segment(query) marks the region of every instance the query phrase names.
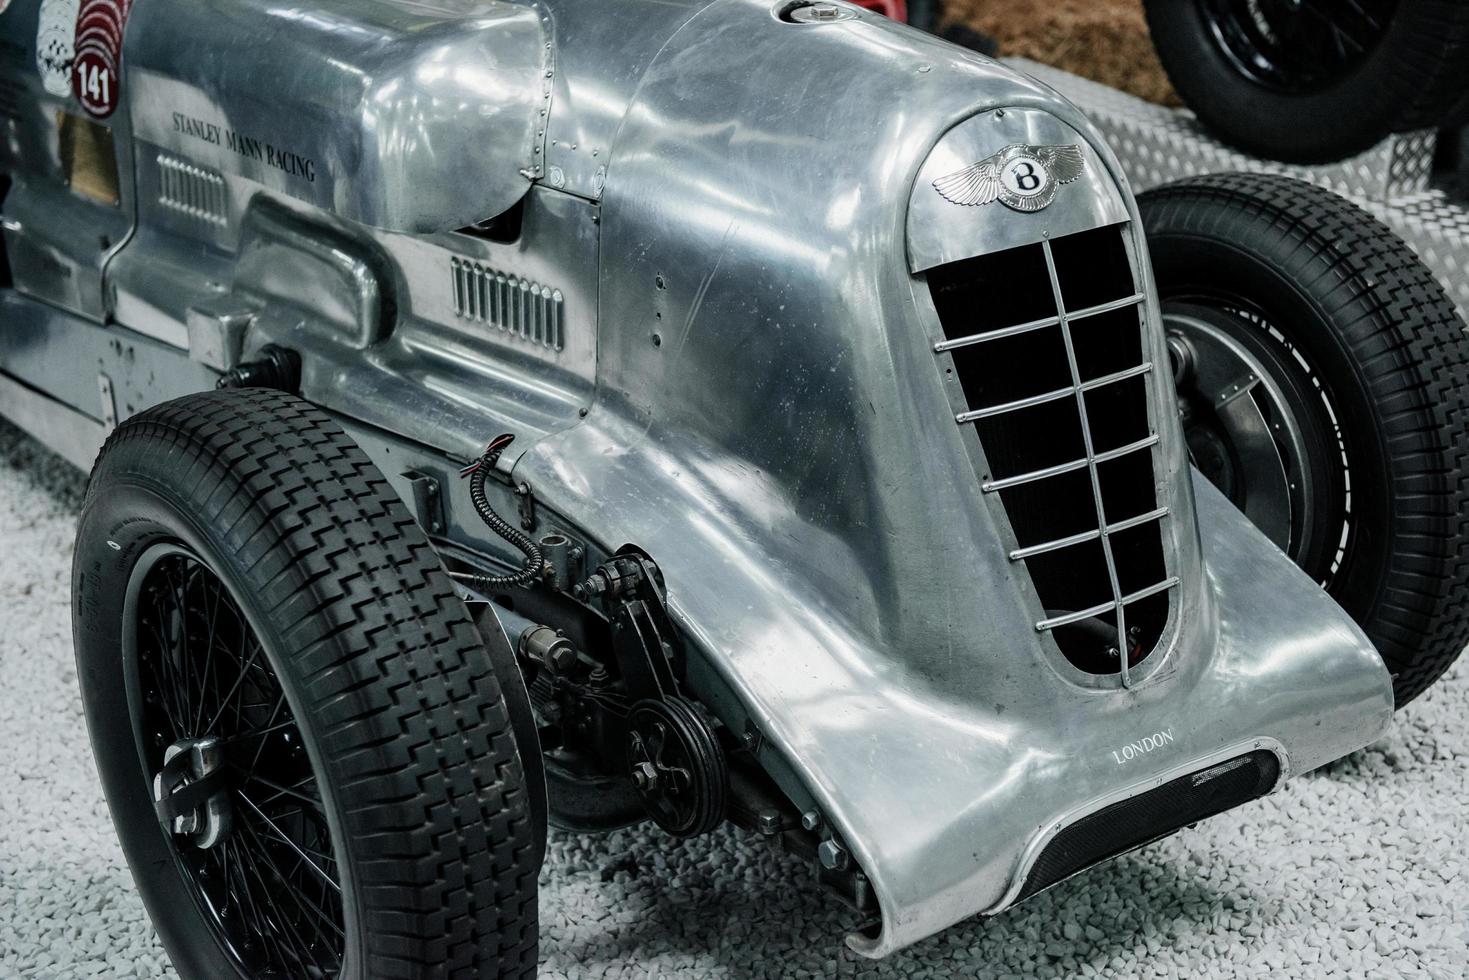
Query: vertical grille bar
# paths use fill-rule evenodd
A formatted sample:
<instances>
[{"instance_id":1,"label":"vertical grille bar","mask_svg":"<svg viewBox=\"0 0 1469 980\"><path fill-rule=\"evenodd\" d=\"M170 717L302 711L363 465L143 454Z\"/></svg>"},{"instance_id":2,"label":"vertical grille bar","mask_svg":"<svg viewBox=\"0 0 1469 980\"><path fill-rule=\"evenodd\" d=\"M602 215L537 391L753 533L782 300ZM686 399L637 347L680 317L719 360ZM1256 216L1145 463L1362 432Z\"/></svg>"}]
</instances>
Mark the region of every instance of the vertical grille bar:
<instances>
[{"instance_id":1,"label":"vertical grille bar","mask_svg":"<svg viewBox=\"0 0 1469 980\"><path fill-rule=\"evenodd\" d=\"M1059 324L1067 355L1078 410L1101 542L1116 611L1120 673L1122 687L1131 687L1126 624L1125 619L1126 614L1102 496L1100 477L1097 468L1097 456L1071 330L1070 322L1060 284L1051 243L1048 239L1043 244L1047 269L1059 316Z\"/></svg>"}]
</instances>

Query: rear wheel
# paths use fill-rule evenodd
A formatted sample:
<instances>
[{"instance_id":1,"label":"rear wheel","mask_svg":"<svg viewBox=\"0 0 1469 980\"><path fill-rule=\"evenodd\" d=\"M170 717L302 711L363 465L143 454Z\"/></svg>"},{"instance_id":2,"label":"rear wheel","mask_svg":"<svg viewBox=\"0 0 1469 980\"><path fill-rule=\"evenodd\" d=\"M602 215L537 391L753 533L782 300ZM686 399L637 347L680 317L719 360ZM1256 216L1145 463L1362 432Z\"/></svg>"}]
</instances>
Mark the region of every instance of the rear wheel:
<instances>
[{"instance_id":1,"label":"rear wheel","mask_svg":"<svg viewBox=\"0 0 1469 980\"><path fill-rule=\"evenodd\" d=\"M187 397L138 415L118 428L97 462L79 529L74 572L74 625L85 711L109 806L142 896L179 973L187 977L532 977L535 971L537 846L522 768L503 699L479 636L431 548L381 475L336 424L303 401L278 392L246 388Z\"/></svg>"},{"instance_id":2,"label":"rear wheel","mask_svg":"<svg viewBox=\"0 0 1469 980\"><path fill-rule=\"evenodd\" d=\"M1223 175L1172 184L1143 195L1139 202L1149 239L1190 452L1196 466L1361 623L1389 667L1400 707L1424 692L1469 643L1469 345L1463 323L1435 278L1400 239L1362 210L1318 187L1282 177Z\"/></svg>"},{"instance_id":3,"label":"rear wheel","mask_svg":"<svg viewBox=\"0 0 1469 980\"><path fill-rule=\"evenodd\" d=\"M1456 0L1146 0L1149 25L1160 59L1180 95L1204 122L1232 144L1261 155L1301 163L1328 162L1361 152L1391 133L1439 125L1463 95L1469 67L1469 7Z\"/></svg>"}]
</instances>

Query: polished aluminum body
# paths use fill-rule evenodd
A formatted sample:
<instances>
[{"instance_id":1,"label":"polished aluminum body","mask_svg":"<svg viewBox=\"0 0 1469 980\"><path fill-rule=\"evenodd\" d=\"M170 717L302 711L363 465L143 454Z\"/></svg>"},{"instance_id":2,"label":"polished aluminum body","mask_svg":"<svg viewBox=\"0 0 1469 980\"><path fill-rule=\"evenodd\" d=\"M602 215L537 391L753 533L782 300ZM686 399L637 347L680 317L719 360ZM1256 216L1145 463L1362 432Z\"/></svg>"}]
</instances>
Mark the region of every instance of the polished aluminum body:
<instances>
[{"instance_id":1,"label":"polished aluminum body","mask_svg":"<svg viewBox=\"0 0 1469 980\"><path fill-rule=\"evenodd\" d=\"M7 121L5 169L16 177L3 214L18 290L0 295L0 380L23 381L24 413L0 384L0 412L34 418L37 391L54 400L62 434L102 427L95 364L107 374L121 415L192 388L268 341L302 352L305 395L342 417L391 476L478 455L489 432L519 433L499 465L533 489L551 527L604 553L632 541L650 550L666 575L671 609L691 645L690 685L735 731L759 730L761 761L798 805L819 809L870 878L884 915L881 931L849 938L859 952L880 956L966 917L1014 902L1033 859L1059 829L1107 804L1256 747L1277 752L1284 772L1302 773L1377 739L1391 718L1392 690L1378 656L1347 616L1222 498L1192 480L1164 371L1150 375L1150 413L1175 599L1162 643L1124 686L1080 673L1058 655L1024 570L1010 557L1003 515L984 498L982 449L957 415L924 272L941 264L1113 224L1128 231L1155 363L1167 364L1136 208L1114 158L1081 114L1046 88L989 60L863 12L831 22L793 22L764 0L489 3L147 0L129 25L123 111L108 123L127 182L117 204L73 201L56 155L57 110L78 111L19 74L34 105ZM1078 147L1083 164L1043 210L959 206L941 197L932 182L1014 145ZM173 125L173 113L280 145L316 162L316 182L230 153ZM514 239L453 232L519 204L523 219ZM493 553L481 529L450 513L445 543ZM28 46L37 3L17 0L0 25ZM187 24L212 56L196 64L176 25ZM68 228L89 232L67 240L43 220L58 207ZM1123 761L1124 748L1164 730L1170 737ZM312 119L302 108L316 85L326 113Z\"/></svg>"}]
</instances>

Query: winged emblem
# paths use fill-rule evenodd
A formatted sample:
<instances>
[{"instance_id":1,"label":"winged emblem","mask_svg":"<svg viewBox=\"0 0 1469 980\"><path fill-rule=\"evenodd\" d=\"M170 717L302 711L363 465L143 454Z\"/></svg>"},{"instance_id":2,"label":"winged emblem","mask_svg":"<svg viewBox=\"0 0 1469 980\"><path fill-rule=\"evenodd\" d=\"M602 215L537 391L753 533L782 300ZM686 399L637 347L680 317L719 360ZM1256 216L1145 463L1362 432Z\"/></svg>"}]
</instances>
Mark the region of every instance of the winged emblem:
<instances>
[{"instance_id":1,"label":"winged emblem","mask_svg":"<svg viewBox=\"0 0 1469 980\"><path fill-rule=\"evenodd\" d=\"M964 206L984 206L998 201L1017 211L1034 212L1049 206L1054 200L1060 186L1077 180L1085 173L1086 160L1078 145L1055 145L1041 146L1012 144L976 163L934 180L933 185L939 194L952 203Z\"/></svg>"}]
</instances>

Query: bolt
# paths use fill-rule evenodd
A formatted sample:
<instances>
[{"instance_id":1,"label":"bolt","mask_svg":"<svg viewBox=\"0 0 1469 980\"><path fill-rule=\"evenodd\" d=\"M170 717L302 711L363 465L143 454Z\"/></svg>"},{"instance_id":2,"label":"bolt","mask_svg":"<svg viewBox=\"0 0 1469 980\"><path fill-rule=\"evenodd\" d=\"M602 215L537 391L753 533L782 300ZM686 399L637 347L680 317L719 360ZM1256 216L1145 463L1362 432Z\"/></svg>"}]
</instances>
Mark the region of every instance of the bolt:
<instances>
[{"instance_id":1,"label":"bolt","mask_svg":"<svg viewBox=\"0 0 1469 980\"><path fill-rule=\"evenodd\" d=\"M548 667L555 673L562 674L570 670L577 660L574 648L568 643L557 643L550 650L547 663Z\"/></svg>"},{"instance_id":2,"label":"bolt","mask_svg":"<svg viewBox=\"0 0 1469 980\"><path fill-rule=\"evenodd\" d=\"M818 849L818 857L822 867L834 871L841 871L847 869L849 862L849 855L845 848L833 838L822 842Z\"/></svg>"},{"instance_id":3,"label":"bolt","mask_svg":"<svg viewBox=\"0 0 1469 980\"><path fill-rule=\"evenodd\" d=\"M811 809L802 814L801 819L801 824L804 829L808 831L815 831L822 825L822 818L820 814L817 810Z\"/></svg>"},{"instance_id":4,"label":"bolt","mask_svg":"<svg viewBox=\"0 0 1469 980\"><path fill-rule=\"evenodd\" d=\"M641 762L634 767L632 775L633 780L638 789L644 791L651 791L656 788L658 781L658 774L656 769L650 762Z\"/></svg>"},{"instance_id":5,"label":"bolt","mask_svg":"<svg viewBox=\"0 0 1469 980\"><path fill-rule=\"evenodd\" d=\"M757 819L757 828L759 833L765 836L774 836L781 832L783 823L780 812L774 810L765 810L760 812Z\"/></svg>"}]
</instances>

